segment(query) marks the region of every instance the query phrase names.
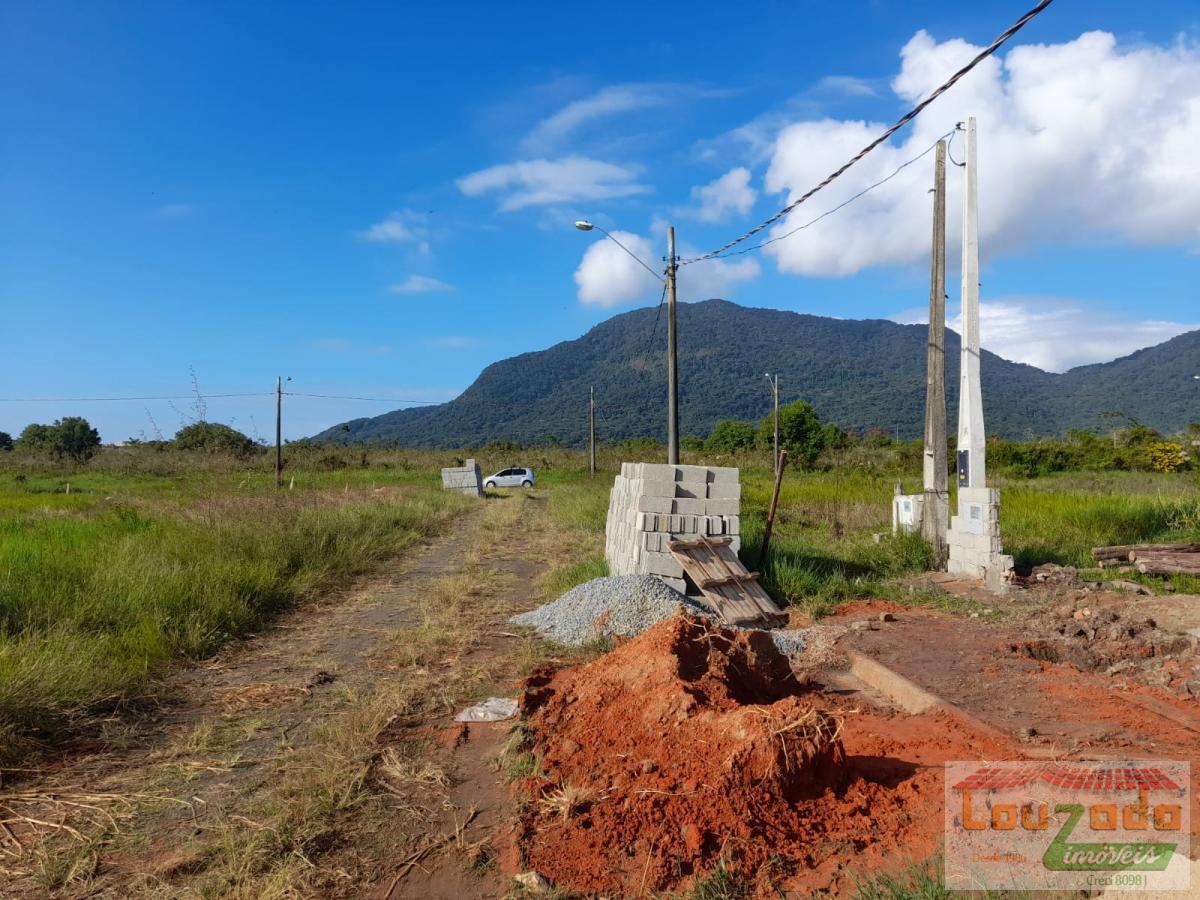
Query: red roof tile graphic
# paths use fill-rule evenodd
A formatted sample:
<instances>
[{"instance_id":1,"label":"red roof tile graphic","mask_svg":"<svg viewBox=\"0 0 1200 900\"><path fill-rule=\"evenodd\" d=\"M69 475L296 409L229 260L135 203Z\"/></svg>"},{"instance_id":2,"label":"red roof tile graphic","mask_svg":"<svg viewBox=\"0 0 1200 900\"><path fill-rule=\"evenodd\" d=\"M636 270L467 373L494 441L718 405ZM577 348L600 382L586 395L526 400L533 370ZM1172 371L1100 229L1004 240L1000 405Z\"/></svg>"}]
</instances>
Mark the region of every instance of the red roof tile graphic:
<instances>
[{"instance_id":1,"label":"red roof tile graphic","mask_svg":"<svg viewBox=\"0 0 1200 900\"><path fill-rule=\"evenodd\" d=\"M1179 786L1158 768L1146 767L1102 768L1085 766L1049 765L1021 767L985 766L952 786L956 789L991 790L1019 788L1040 780L1052 785L1072 790L1103 791L1143 789L1148 790L1178 790Z\"/></svg>"}]
</instances>

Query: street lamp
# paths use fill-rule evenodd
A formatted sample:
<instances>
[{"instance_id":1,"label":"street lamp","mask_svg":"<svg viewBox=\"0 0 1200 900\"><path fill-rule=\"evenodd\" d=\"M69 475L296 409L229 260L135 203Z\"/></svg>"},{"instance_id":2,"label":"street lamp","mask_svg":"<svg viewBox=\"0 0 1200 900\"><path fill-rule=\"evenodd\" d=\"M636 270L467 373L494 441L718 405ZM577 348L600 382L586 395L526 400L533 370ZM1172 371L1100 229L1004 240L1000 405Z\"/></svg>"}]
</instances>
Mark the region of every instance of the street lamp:
<instances>
[{"instance_id":1,"label":"street lamp","mask_svg":"<svg viewBox=\"0 0 1200 900\"><path fill-rule=\"evenodd\" d=\"M778 472L779 464L779 376L777 373L773 376L769 373L765 373L764 376L772 386L774 405L774 433L773 456L775 472Z\"/></svg>"},{"instance_id":2,"label":"street lamp","mask_svg":"<svg viewBox=\"0 0 1200 900\"><path fill-rule=\"evenodd\" d=\"M668 304L667 329L668 344L667 353L668 397L668 465L679 465L678 414L678 381L676 323L676 278L678 262L675 252L674 226L668 226L668 248L666 273L664 277L603 228L587 220L579 220L574 223L576 229L584 232L599 231L660 281L665 281Z\"/></svg>"}]
</instances>

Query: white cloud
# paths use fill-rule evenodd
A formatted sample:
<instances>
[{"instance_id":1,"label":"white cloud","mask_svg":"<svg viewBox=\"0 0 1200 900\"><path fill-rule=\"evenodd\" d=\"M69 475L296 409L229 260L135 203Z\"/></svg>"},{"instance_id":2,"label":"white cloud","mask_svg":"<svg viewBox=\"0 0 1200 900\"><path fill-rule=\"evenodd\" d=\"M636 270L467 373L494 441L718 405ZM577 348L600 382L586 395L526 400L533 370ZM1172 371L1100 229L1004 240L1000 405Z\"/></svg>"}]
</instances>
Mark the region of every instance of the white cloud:
<instances>
[{"instance_id":1,"label":"white cloud","mask_svg":"<svg viewBox=\"0 0 1200 900\"><path fill-rule=\"evenodd\" d=\"M579 299L583 304L610 307L638 299L651 299L662 294L662 282L612 241L602 238L588 247L574 276L578 289ZM755 278L761 273L757 260L745 259L734 263L718 260L711 260L679 268L677 298L685 302L728 296L736 284ZM653 268L660 268L663 247L657 248L646 238L630 232L616 231L612 236L633 254Z\"/></svg>"},{"instance_id":2,"label":"white cloud","mask_svg":"<svg viewBox=\"0 0 1200 900\"><path fill-rule=\"evenodd\" d=\"M430 232L425 215L410 209L403 209L392 212L384 219L359 232L358 236L363 240L380 243L413 244L424 255L428 255Z\"/></svg>"},{"instance_id":3,"label":"white cloud","mask_svg":"<svg viewBox=\"0 0 1200 900\"><path fill-rule=\"evenodd\" d=\"M513 211L529 206L588 201L624 197L650 191L649 187L637 183L637 171L632 168L579 156L570 156L557 159L537 159L497 165L468 175L458 180L459 189L468 196L477 196L487 193L499 193L502 197L500 211Z\"/></svg>"},{"instance_id":4,"label":"white cloud","mask_svg":"<svg viewBox=\"0 0 1200 900\"><path fill-rule=\"evenodd\" d=\"M773 229L773 236L786 232L883 177L927 147L956 122L975 114L978 120L981 249L987 254L1041 242L1125 241L1134 243L1200 245L1200 60L1200 50L1193 44L1121 47L1110 33L1090 32L1064 44L1016 46L1004 59L988 58L921 116L904 142L882 146ZM812 275L847 275L871 265L906 264L928 258L930 204L927 199L931 166L923 161L811 230L769 247L783 271ZM881 132L884 124L828 119L795 122L777 134L766 179L767 190L787 193L789 201L814 185ZM922 98L980 49L958 39L938 43L922 30L901 50L901 69L890 85L905 106ZM960 220L960 169L949 169L948 234L955 244ZM952 151L961 158L963 142L956 140Z\"/></svg>"},{"instance_id":5,"label":"white cloud","mask_svg":"<svg viewBox=\"0 0 1200 900\"><path fill-rule=\"evenodd\" d=\"M815 87L813 91L856 97L872 97L877 95L876 85L870 80L852 76L831 75L823 77Z\"/></svg>"},{"instance_id":6,"label":"white cloud","mask_svg":"<svg viewBox=\"0 0 1200 900\"><path fill-rule=\"evenodd\" d=\"M713 259L681 267L678 276L678 293L680 301L691 302L716 298L729 299L738 283L755 279L761 274L761 268L757 260L747 257L734 262ZM689 254L694 255L689 249Z\"/></svg>"},{"instance_id":7,"label":"white cloud","mask_svg":"<svg viewBox=\"0 0 1200 900\"><path fill-rule=\"evenodd\" d=\"M557 145L587 123L597 119L626 112L656 107L666 103L671 95L671 86L649 83L632 83L607 87L588 97L572 101L556 112L539 122L525 139L525 148L538 152L545 148Z\"/></svg>"},{"instance_id":8,"label":"white cloud","mask_svg":"<svg viewBox=\"0 0 1200 900\"><path fill-rule=\"evenodd\" d=\"M701 221L713 223L723 221L731 212L744 216L751 208L757 196L757 192L749 186L751 172L746 167L738 167L733 169L706 185L693 187L691 193L696 206L692 213Z\"/></svg>"},{"instance_id":9,"label":"white cloud","mask_svg":"<svg viewBox=\"0 0 1200 900\"><path fill-rule=\"evenodd\" d=\"M447 292L453 291L453 286L436 278L422 275L410 275L406 280L388 286L388 292L398 294L421 294Z\"/></svg>"},{"instance_id":10,"label":"white cloud","mask_svg":"<svg viewBox=\"0 0 1200 900\"><path fill-rule=\"evenodd\" d=\"M1143 348L1161 343L1200 325L1154 320L1139 320L1129 315L1068 299L1049 297L1005 297L981 302L980 332L982 346L1007 359L1036 366L1047 371L1062 372L1077 366L1110 361ZM926 310L911 310L893 317L895 321L909 324L929 321ZM961 333L961 314L948 319L947 326Z\"/></svg>"},{"instance_id":11,"label":"white cloud","mask_svg":"<svg viewBox=\"0 0 1200 900\"><path fill-rule=\"evenodd\" d=\"M473 348L479 346L481 342L480 338L465 336L445 336L430 339L426 342L429 346L436 349L453 350L460 350Z\"/></svg>"}]
</instances>

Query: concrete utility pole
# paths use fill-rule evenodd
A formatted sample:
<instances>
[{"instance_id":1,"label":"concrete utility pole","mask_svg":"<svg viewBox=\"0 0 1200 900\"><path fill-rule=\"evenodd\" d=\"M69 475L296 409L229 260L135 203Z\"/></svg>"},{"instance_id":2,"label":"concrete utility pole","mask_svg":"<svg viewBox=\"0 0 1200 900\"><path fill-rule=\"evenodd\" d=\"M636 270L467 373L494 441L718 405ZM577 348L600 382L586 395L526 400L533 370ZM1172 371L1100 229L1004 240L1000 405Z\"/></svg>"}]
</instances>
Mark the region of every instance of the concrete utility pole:
<instances>
[{"instance_id":1,"label":"concrete utility pole","mask_svg":"<svg viewBox=\"0 0 1200 900\"><path fill-rule=\"evenodd\" d=\"M961 280L963 330L961 352L957 455L958 487L963 488L986 488L985 439L980 378L980 320L976 131L975 117L967 119L964 183L964 205Z\"/></svg>"},{"instance_id":2,"label":"concrete utility pole","mask_svg":"<svg viewBox=\"0 0 1200 900\"><path fill-rule=\"evenodd\" d=\"M947 553L948 500L947 451L947 416L945 390L945 183L946 143L940 140L936 146L935 166L927 363L927 388L924 437L923 474L924 499L922 506L921 532L934 550L934 566L939 569L945 564Z\"/></svg>"},{"instance_id":3,"label":"concrete utility pole","mask_svg":"<svg viewBox=\"0 0 1200 900\"><path fill-rule=\"evenodd\" d=\"M282 377L277 375L276 396L276 442L275 477L276 487L281 487L282 483L282 452L281 429L282 391Z\"/></svg>"},{"instance_id":4,"label":"concrete utility pole","mask_svg":"<svg viewBox=\"0 0 1200 900\"><path fill-rule=\"evenodd\" d=\"M770 382L772 386L773 396L774 420L773 451L773 461L774 471L778 472L780 464L780 445L779 398L779 377L778 373L772 375L768 373L764 375Z\"/></svg>"},{"instance_id":5,"label":"concrete utility pole","mask_svg":"<svg viewBox=\"0 0 1200 900\"><path fill-rule=\"evenodd\" d=\"M675 234L673 225L667 229L668 241L667 275L668 317L667 327L668 335L667 361L668 369L668 465L679 465L678 402L678 383L676 327L677 273L678 263L675 250Z\"/></svg>"},{"instance_id":6,"label":"concrete utility pole","mask_svg":"<svg viewBox=\"0 0 1200 900\"><path fill-rule=\"evenodd\" d=\"M594 386L589 388L589 434L590 468L590 475L594 477L596 473L596 446L595 413Z\"/></svg>"}]
</instances>

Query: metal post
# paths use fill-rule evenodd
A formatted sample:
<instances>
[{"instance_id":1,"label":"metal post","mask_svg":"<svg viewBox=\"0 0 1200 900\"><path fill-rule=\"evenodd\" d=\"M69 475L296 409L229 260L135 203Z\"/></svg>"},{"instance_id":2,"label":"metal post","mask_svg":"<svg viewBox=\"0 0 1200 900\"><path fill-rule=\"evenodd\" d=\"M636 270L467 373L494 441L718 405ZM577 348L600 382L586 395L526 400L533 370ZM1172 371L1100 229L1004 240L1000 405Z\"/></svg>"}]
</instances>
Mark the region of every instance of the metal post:
<instances>
[{"instance_id":1,"label":"metal post","mask_svg":"<svg viewBox=\"0 0 1200 900\"><path fill-rule=\"evenodd\" d=\"M668 226L667 286L668 290L668 315L667 320L668 342L667 354L668 382L668 465L679 465L678 404L677 336L676 326L677 277L677 262L675 250L675 235L673 226Z\"/></svg>"},{"instance_id":2,"label":"metal post","mask_svg":"<svg viewBox=\"0 0 1200 900\"><path fill-rule=\"evenodd\" d=\"M282 377L277 375L276 398L276 448L275 471L275 479L276 487L281 487L282 483L282 453L281 430L282 390Z\"/></svg>"},{"instance_id":3,"label":"metal post","mask_svg":"<svg viewBox=\"0 0 1200 900\"><path fill-rule=\"evenodd\" d=\"M594 387L589 387L589 423L590 475L594 477L596 472L596 446L595 413Z\"/></svg>"},{"instance_id":4,"label":"metal post","mask_svg":"<svg viewBox=\"0 0 1200 900\"><path fill-rule=\"evenodd\" d=\"M780 430L779 407L779 375L775 374L772 379L773 385L774 415L774 436L773 441L774 467L777 473L780 467Z\"/></svg>"},{"instance_id":5,"label":"metal post","mask_svg":"<svg viewBox=\"0 0 1200 900\"><path fill-rule=\"evenodd\" d=\"M946 562L947 548L948 488L947 465L947 416L945 392L945 213L945 170L946 146L944 141L939 141L936 149L935 166L927 363L927 389L924 431L922 533L934 550L934 568L941 568Z\"/></svg>"}]
</instances>

